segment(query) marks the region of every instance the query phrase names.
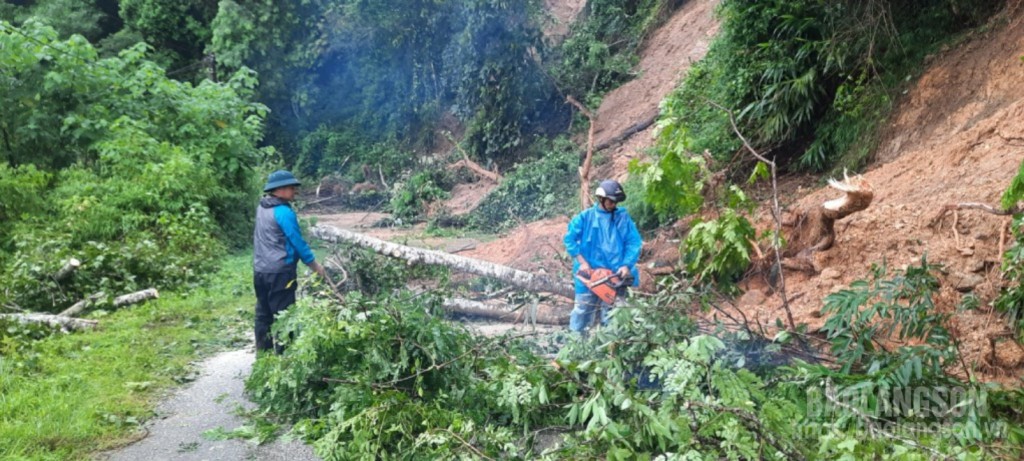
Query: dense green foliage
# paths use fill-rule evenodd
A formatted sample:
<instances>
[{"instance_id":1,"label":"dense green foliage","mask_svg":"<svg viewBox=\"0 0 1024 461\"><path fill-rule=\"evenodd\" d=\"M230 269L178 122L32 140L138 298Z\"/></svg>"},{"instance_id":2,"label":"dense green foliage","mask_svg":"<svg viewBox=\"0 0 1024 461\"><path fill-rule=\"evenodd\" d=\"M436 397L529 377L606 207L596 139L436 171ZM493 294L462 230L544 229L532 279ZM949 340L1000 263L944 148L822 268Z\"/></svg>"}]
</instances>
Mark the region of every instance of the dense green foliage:
<instances>
[{"instance_id":1,"label":"dense green foliage","mask_svg":"<svg viewBox=\"0 0 1024 461\"><path fill-rule=\"evenodd\" d=\"M1012 226L1013 243L1003 255L1003 259L1001 267L1006 284L994 304L996 308L1007 316L1007 321L1018 339L1024 336L1024 226L1024 217L1016 216L1013 221Z\"/></svg>"},{"instance_id":2,"label":"dense green foliage","mask_svg":"<svg viewBox=\"0 0 1024 461\"><path fill-rule=\"evenodd\" d=\"M392 216L407 221L425 218L430 205L444 199L448 198L449 194L445 191L452 189L453 183L450 171L428 168L415 173L405 181L392 197L390 204Z\"/></svg>"},{"instance_id":3,"label":"dense green foliage","mask_svg":"<svg viewBox=\"0 0 1024 461\"><path fill-rule=\"evenodd\" d=\"M38 0L23 2L19 5L9 4L0 5L0 19L19 25L31 18L51 25L62 39L78 34L90 41L103 56L114 56L120 51L144 41L155 48L151 58L162 66L169 67L177 78L188 79L208 77L212 62L204 59L204 49L211 36L210 23L219 10L217 1L159 0Z\"/></svg>"},{"instance_id":4,"label":"dense green foliage","mask_svg":"<svg viewBox=\"0 0 1024 461\"><path fill-rule=\"evenodd\" d=\"M242 70L223 83L205 81L196 86L167 78L161 68L147 59L143 44L123 51L118 57L99 58L96 49L78 35L62 41L54 30L30 19L22 28L0 24L0 73L3 77L0 120L0 186L8 198L0 210L0 271L10 289L1 294L5 300L29 309L50 309L67 305L100 290L111 296L146 286L171 286L190 282L209 269L226 244L241 241L247 232L255 190L256 169L266 154L255 146L261 137L264 106L247 101L256 82L251 72ZM50 277L72 256L82 261L84 266L68 280L59 283Z\"/></svg>"},{"instance_id":5,"label":"dense green foliage","mask_svg":"<svg viewBox=\"0 0 1024 461\"><path fill-rule=\"evenodd\" d=\"M737 280L746 272L751 260L751 245L756 236L756 231L748 220L733 209L726 207L716 219L695 223L683 243L683 248L686 252L684 258L687 264L687 270L699 279L728 283Z\"/></svg>"},{"instance_id":6,"label":"dense green foliage","mask_svg":"<svg viewBox=\"0 0 1024 461\"><path fill-rule=\"evenodd\" d=\"M137 439L141 424L153 416L153 407L168 389L195 378L193 361L213 351L240 347L249 340L252 318L251 257L250 253L230 256L219 263L219 271L209 285L186 295L164 293L160 299L102 316L100 329L67 335L53 335L50 328L40 329L0 322L0 428L0 458L7 460L33 459L57 461L88 458L101 450L116 447Z\"/></svg>"},{"instance_id":7,"label":"dense green foliage","mask_svg":"<svg viewBox=\"0 0 1024 461\"><path fill-rule=\"evenodd\" d=\"M1007 315L1008 322L1018 340L1024 335L1024 226L1024 216L1019 207L1024 198L1024 162L1022 162L1010 185L1001 197L1001 207L1014 213L1011 231L1013 238L1013 243L1002 256L1003 259L1001 269L1006 282L999 296L994 302L995 308Z\"/></svg>"},{"instance_id":8,"label":"dense green foliage","mask_svg":"<svg viewBox=\"0 0 1024 461\"><path fill-rule=\"evenodd\" d=\"M828 299L829 337L841 370L796 360L792 357L813 358L791 336L773 344L740 325L700 328L685 314L690 307L711 300L683 282L663 287L656 296L613 311L610 326L596 330L588 339L570 338L559 354L557 368L533 354L538 345L522 337L479 337L442 317L443 289L419 295L403 291L386 291L383 297L351 292L342 303L323 297L302 301L299 308L288 311L277 328L281 336L294 335L284 356L262 356L246 386L267 413L298 421L296 431L311 440L323 459L656 459L865 459L928 459L938 452L964 460L1017 456L1023 434L1011 408L1022 400L1021 394L957 383L943 371L956 356L945 337L944 320L927 313L936 284L927 264L890 278L858 283ZM853 400L856 396L879 398L912 386L935 390L963 386L955 413L920 407L881 410L883 402ZM870 424L891 430L931 423L940 431L871 435ZM880 315L888 320L875 330L864 323L865 315ZM909 344L890 348L861 346L898 338Z\"/></svg>"}]
</instances>

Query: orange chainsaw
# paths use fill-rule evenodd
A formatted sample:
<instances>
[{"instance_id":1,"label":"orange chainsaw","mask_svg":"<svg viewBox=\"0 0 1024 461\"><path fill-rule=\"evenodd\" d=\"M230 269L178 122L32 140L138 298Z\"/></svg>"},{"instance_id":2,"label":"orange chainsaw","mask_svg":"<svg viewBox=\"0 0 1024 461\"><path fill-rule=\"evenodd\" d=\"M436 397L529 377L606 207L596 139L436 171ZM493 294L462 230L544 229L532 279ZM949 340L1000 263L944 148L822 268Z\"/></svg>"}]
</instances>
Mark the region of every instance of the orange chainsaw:
<instances>
[{"instance_id":1,"label":"orange chainsaw","mask_svg":"<svg viewBox=\"0 0 1024 461\"><path fill-rule=\"evenodd\" d=\"M583 271L577 273L576 278L582 282L587 288L604 302L608 304L613 304L617 294L621 288L627 286L632 283L632 277L621 278L608 268L591 269L588 274Z\"/></svg>"}]
</instances>

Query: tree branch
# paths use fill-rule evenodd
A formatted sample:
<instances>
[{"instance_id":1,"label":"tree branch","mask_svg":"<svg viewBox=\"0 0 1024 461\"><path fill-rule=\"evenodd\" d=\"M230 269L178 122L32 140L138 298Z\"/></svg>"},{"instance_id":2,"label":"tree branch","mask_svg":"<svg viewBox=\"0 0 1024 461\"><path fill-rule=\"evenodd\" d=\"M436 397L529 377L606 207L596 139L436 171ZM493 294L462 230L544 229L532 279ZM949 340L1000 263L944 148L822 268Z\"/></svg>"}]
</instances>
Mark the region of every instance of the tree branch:
<instances>
[{"instance_id":1,"label":"tree branch","mask_svg":"<svg viewBox=\"0 0 1024 461\"><path fill-rule=\"evenodd\" d=\"M796 325L789 304L789 300L787 296L785 280L782 268L781 236L782 232L781 211L778 198L777 167L774 161L770 160L754 149L738 128L733 113L724 107L708 99L709 104L725 112L728 116L733 130L742 142L745 148L758 160L769 165L772 183L772 216L775 226L775 230L772 240L772 244L775 254L776 264L779 268L778 272L779 282L779 292L782 299L782 305L785 310L791 331L796 331Z\"/></svg>"},{"instance_id":2,"label":"tree branch","mask_svg":"<svg viewBox=\"0 0 1024 461\"><path fill-rule=\"evenodd\" d=\"M589 121L589 126L586 155L583 164L579 171L581 185L580 192L581 209L586 209L591 205L589 188L591 167L594 150L594 138L597 116L590 110L570 95L566 97L567 102L576 107Z\"/></svg>"}]
</instances>

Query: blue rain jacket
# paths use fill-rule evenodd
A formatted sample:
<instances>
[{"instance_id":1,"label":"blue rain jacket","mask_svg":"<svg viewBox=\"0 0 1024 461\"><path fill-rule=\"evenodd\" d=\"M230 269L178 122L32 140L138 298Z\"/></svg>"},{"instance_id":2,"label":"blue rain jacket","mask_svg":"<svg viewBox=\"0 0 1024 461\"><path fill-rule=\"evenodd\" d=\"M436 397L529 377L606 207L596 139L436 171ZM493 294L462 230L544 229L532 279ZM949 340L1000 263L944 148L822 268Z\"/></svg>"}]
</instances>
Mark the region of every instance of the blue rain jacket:
<instances>
[{"instance_id":1,"label":"blue rain jacket","mask_svg":"<svg viewBox=\"0 0 1024 461\"><path fill-rule=\"evenodd\" d=\"M639 285L639 273L636 267L642 247L642 239L634 222L626 209L621 207L612 212L605 211L598 203L576 215L569 224L567 233L564 238L564 243L569 255L573 260L573 275L579 270L579 263L575 257L581 254L593 269L604 268L614 271L623 266L629 267L634 279L633 287ZM574 277L575 292L579 294L588 292L587 286Z\"/></svg>"},{"instance_id":2,"label":"blue rain jacket","mask_svg":"<svg viewBox=\"0 0 1024 461\"><path fill-rule=\"evenodd\" d=\"M296 214L287 202L276 197L263 197L257 209L254 236L254 271L264 273L277 273L295 271L298 259L307 265L312 264L315 259L313 252L302 237Z\"/></svg>"}]
</instances>

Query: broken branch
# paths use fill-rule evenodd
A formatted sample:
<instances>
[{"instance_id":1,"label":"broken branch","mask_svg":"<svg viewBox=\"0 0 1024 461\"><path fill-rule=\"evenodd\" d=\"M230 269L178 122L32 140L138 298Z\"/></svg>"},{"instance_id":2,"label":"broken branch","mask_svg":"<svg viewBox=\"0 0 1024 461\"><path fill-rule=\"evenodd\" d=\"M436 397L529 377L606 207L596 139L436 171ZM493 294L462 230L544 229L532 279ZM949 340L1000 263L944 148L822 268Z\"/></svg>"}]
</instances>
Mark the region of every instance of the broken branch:
<instances>
[{"instance_id":1,"label":"broken branch","mask_svg":"<svg viewBox=\"0 0 1024 461\"><path fill-rule=\"evenodd\" d=\"M772 184L772 202L771 207L775 230L772 240L772 246L775 254L776 264L781 268L778 272L779 291L791 331L796 331L796 327L787 296L784 275L781 269L782 265L781 236L782 232L781 211L778 196L777 173L776 163L770 160L754 149L738 128L733 112L710 100L711 105L725 112L728 116L733 130L742 142L745 149L749 151L753 157L769 166Z\"/></svg>"},{"instance_id":2,"label":"broken branch","mask_svg":"<svg viewBox=\"0 0 1024 461\"><path fill-rule=\"evenodd\" d=\"M450 133L445 132L444 134L448 140L452 143L457 151L462 155L463 159L452 164L447 167L449 169L456 169L460 167L465 167L473 172L482 178L490 180L499 185L503 177L499 173L485 169L477 163L473 161L469 158L468 154L454 138Z\"/></svg>"},{"instance_id":3,"label":"broken branch","mask_svg":"<svg viewBox=\"0 0 1024 461\"><path fill-rule=\"evenodd\" d=\"M588 118L589 124L586 155L583 164L579 171L581 183L581 192L580 196L581 204L581 209L586 209L591 205L591 200L589 188L591 167L594 150L594 143L593 143L596 125L596 115L573 97L570 95L566 97L567 102L576 107L582 114Z\"/></svg>"},{"instance_id":4,"label":"broken branch","mask_svg":"<svg viewBox=\"0 0 1024 461\"><path fill-rule=\"evenodd\" d=\"M1018 214L1024 212L1024 209L1019 204L1007 209L997 208L987 204L975 202L962 202L955 204L947 204L943 206L937 214L930 222L928 226L933 228L937 225L951 212L958 210L976 210L999 216L1008 216Z\"/></svg>"}]
</instances>

